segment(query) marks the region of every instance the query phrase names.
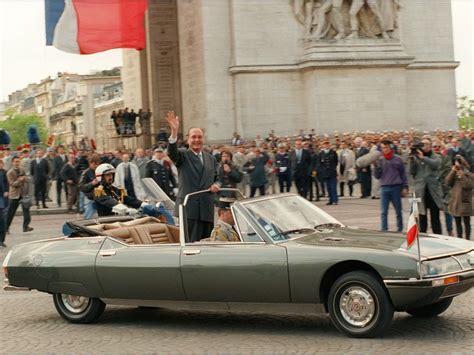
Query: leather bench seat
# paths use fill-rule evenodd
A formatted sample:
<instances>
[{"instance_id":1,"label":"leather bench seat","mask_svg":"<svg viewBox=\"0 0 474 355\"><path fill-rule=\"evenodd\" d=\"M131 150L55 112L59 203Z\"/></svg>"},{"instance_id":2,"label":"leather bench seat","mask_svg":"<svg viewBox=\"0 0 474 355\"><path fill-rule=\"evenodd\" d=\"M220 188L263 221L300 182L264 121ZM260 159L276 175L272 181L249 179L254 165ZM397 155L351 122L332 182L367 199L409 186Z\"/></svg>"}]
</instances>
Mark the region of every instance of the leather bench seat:
<instances>
[{"instance_id":1,"label":"leather bench seat","mask_svg":"<svg viewBox=\"0 0 474 355\"><path fill-rule=\"evenodd\" d=\"M128 244L160 244L179 243L179 228L162 223L151 223L145 224L115 228L102 231L101 234L111 236L122 240ZM169 230L173 228L173 233Z\"/></svg>"}]
</instances>

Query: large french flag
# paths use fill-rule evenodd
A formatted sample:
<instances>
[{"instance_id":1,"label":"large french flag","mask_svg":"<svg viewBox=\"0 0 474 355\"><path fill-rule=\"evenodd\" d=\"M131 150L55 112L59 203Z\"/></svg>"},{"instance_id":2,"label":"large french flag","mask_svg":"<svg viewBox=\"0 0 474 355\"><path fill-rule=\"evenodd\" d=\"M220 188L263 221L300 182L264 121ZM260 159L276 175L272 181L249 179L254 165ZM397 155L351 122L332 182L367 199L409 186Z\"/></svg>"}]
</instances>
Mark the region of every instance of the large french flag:
<instances>
[{"instance_id":1,"label":"large french flag","mask_svg":"<svg viewBox=\"0 0 474 355\"><path fill-rule=\"evenodd\" d=\"M134 48L140 50L144 48L146 40L145 36L144 15L147 8L148 0L45 0L46 38L46 44L67 52L79 54L91 54L117 48Z\"/></svg>"}]
</instances>

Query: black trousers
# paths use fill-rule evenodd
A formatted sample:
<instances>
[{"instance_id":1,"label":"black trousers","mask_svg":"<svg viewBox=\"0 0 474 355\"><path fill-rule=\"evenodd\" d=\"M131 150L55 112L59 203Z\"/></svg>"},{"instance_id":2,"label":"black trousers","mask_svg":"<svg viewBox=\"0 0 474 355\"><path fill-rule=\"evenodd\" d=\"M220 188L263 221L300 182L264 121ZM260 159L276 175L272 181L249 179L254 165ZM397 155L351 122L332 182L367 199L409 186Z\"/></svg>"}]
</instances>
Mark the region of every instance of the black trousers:
<instances>
[{"instance_id":1,"label":"black trousers","mask_svg":"<svg viewBox=\"0 0 474 355\"><path fill-rule=\"evenodd\" d=\"M371 194L371 172L369 171L367 172L360 172L360 176L359 181L361 185L361 188L362 196L367 197L369 197Z\"/></svg>"},{"instance_id":2,"label":"black trousers","mask_svg":"<svg viewBox=\"0 0 474 355\"><path fill-rule=\"evenodd\" d=\"M7 219L6 224L6 230L9 230L11 224L21 200L19 199L10 199L10 203L8 211ZM28 228L31 221L30 209L28 208L24 208L22 204L23 220L23 230L25 230Z\"/></svg>"},{"instance_id":3,"label":"black trousers","mask_svg":"<svg viewBox=\"0 0 474 355\"><path fill-rule=\"evenodd\" d=\"M428 189L425 189L425 208L430 211L430 215L432 231L435 234L442 234L442 229L440 219L440 211L438 207L432 197ZM420 232L424 233L427 231L428 223L427 215L420 214L419 216Z\"/></svg>"},{"instance_id":4,"label":"black trousers","mask_svg":"<svg viewBox=\"0 0 474 355\"><path fill-rule=\"evenodd\" d=\"M314 185L316 194L315 195L315 200L317 201L319 200L320 192L320 187L318 179L316 176L310 176L308 179L308 190L309 198L307 198L311 201L313 200L314 196L313 183Z\"/></svg>"},{"instance_id":5,"label":"black trousers","mask_svg":"<svg viewBox=\"0 0 474 355\"><path fill-rule=\"evenodd\" d=\"M201 239L210 237L212 230L214 226L213 222L209 222L191 219L188 219L187 222L188 235L187 242L193 242L200 241Z\"/></svg>"},{"instance_id":6,"label":"black trousers","mask_svg":"<svg viewBox=\"0 0 474 355\"><path fill-rule=\"evenodd\" d=\"M68 191L67 193L66 183L60 178L59 177L56 181L56 186L57 200L57 204L60 205L61 205L61 198L62 190L64 187L64 190L66 194L66 198L67 200Z\"/></svg>"},{"instance_id":7,"label":"black trousers","mask_svg":"<svg viewBox=\"0 0 474 355\"><path fill-rule=\"evenodd\" d=\"M281 193L285 192L285 188L286 190L286 192L290 192L291 184L291 175L288 173L280 173L279 172L278 177L280 192Z\"/></svg>"},{"instance_id":8,"label":"black trousers","mask_svg":"<svg viewBox=\"0 0 474 355\"><path fill-rule=\"evenodd\" d=\"M254 197L256 193L257 188L259 191L260 196L264 196L265 194L265 185L257 187L250 187L251 194L250 192L250 197Z\"/></svg>"},{"instance_id":9,"label":"black trousers","mask_svg":"<svg viewBox=\"0 0 474 355\"><path fill-rule=\"evenodd\" d=\"M347 183L349 188L349 195L352 196L353 192L353 187L354 183L351 181L347 181L349 182ZM344 196L344 190L345 182L340 182L340 196Z\"/></svg>"},{"instance_id":10,"label":"black trousers","mask_svg":"<svg viewBox=\"0 0 474 355\"><path fill-rule=\"evenodd\" d=\"M460 217L454 217L456 225L457 237L459 238L463 238L463 228L462 223L464 222L465 231L466 239L470 240L471 231L470 216L464 216Z\"/></svg>"},{"instance_id":11,"label":"black trousers","mask_svg":"<svg viewBox=\"0 0 474 355\"><path fill-rule=\"evenodd\" d=\"M309 176L301 174L303 175L296 175L295 174L294 179L298 194L303 197L306 198L308 193L308 177Z\"/></svg>"},{"instance_id":12,"label":"black trousers","mask_svg":"<svg viewBox=\"0 0 474 355\"><path fill-rule=\"evenodd\" d=\"M41 201L45 206L46 199L47 181L42 179L40 180L35 180L34 183L35 195L35 199L37 206Z\"/></svg>"}]
</instances>

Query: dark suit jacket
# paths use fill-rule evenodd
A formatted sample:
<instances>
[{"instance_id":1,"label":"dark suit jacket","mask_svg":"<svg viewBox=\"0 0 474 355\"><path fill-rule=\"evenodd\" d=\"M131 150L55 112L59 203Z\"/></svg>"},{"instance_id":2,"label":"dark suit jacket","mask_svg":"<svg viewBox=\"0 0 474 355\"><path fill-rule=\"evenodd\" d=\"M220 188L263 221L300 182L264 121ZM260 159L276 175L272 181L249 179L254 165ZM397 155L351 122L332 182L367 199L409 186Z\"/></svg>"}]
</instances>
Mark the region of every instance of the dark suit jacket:
<instances>
[{"instance_id":1,"label":"dark suit jacket","mask_svg":"<svg viewBox=\"0 0 474 355\"><path fill-rule=\"evenodd\" d=\"M33 177L35 182L46 181L47 181L49 172L49 165L46 159L41 159L40 164L37 164L36 158L32 160L31 165L30 172Z\"/></svg>"},{"instance_id":2,"label":"dark suit jacket","mask_svg":"<svg viewBox=\"0 0 474 355\"><path fill-rule=\"evenodd\" d=\"M207 189L218 180L217 171L217 162L213 156L205 152L202 153L204 164L201 164L200 160L195 153L188 149L178 149L176 142L168 144L168 154L170 158L175 164L178 170L179 184L179 191L176 200L174 215L178 217L178 211L179 205L183 203L186 195L193 192ZM210 193L204 193L192 198L188 202L186 211L188 219L198 220L208 222L214 222L214 194Z\"/></svg>"},{"instance_id":3,"label":"dark suit jacket","mask_svg":"<svg viewBox=\"0 0 474 355\"><path fill-rule=\"evenodd\" d=\"M308 176L310 173L311 161L311 157L310 153L306 150L302 148L302 153L301 157L300 162L298 162L295 149L291 151L291 159L293 176Z\"/></svg>"},{"instance_id":4,"label":"dark suit jacket","mask_svg":"<svg viewBox=\"0 0 474 355\"><path fill-rule=\"evenodd\" d=\"M60 173L63 167L67 162L68 160L67 155L65 155L65 160L63 160L61 156L57 155L59 156L54 157L53 163L54 167L54 178L60 180L61 180L61 178Z\"/></svg>"}]
</instances>

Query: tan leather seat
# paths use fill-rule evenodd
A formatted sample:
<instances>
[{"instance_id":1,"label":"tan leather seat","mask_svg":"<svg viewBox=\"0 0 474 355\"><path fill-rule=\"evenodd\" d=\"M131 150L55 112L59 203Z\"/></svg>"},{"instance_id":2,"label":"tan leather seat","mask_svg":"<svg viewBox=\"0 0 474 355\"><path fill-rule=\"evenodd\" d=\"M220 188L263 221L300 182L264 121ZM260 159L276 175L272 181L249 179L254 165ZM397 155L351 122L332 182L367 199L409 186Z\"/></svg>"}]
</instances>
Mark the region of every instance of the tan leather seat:
<instances>
[{"instance_id":1,"label":"tan leather seat","mask_svg":"<svg viewBox=\"0 0 474 355\"><path fill-rule=\"evenodd\" d=\"M145 235L151 239L151 243L155 244L164 243L174 243L173 239L167 225L163 223L154 223L152 224L148 224L134 227L142 234Z\"/></svg>"},{"instance_id":2,"label":"tan leather seat","mask_svg":"<svg viewBox=\"0 0 474 355\"><path fill-rule=\"evenodd\" d=\"M101 232L102 235L106 235L121 239L126 243L129 244L141 244L140 239L137 234L133 227L120 227L122 228L118 228L106 230Z\"/></svg>"}]
</instances>

